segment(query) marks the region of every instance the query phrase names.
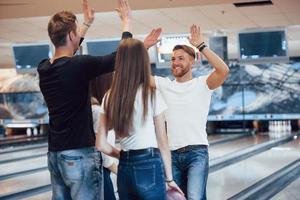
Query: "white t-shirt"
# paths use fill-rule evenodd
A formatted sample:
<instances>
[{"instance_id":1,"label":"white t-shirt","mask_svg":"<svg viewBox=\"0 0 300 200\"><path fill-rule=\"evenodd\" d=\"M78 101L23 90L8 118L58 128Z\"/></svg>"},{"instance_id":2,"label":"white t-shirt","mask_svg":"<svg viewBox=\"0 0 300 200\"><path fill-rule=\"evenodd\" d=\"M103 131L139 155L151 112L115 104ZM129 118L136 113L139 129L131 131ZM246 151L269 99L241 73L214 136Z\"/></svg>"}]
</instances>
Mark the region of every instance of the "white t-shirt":
<instances>
[{"instance_id":1,"label":"white t-shirt","mask_svg":"<svg viewBox=\"0 0 300 200\"><path fill-rule=\"evenodd\" d=\"M207 85L206 80L208 76L202 76L198 77L186 82L181 83L176 81L177 80L172 81L168 78L166 78L155 76L155 80L156 86L161 93L165 100L167 104L168 108L165 114L166 119L167 123L167 130L170 149L173 150L189 145L193 145L200 144L208 145L206 129L207 118L211 101L211 97L213 90L210 90Z\"/></svg>"},{"instance_id":2,"label":"white t-shirt","mask_svg":"<svg viewBox=\"0 0 300 200\"><path fill-rule=\"evenodd\" d=\"M136 149L142 149L151 147L158 148L156 137L154 123L154 117L164 112L167 108L167 107L161 95L158 90L155 90L155 97L152 104L150 94L148 101L148 111L146 119L143 124L143 109L142 92L142 88L140 87L137 92L134 104L133 123L133 127L128 136L120 140L121 149L125 151ZM103 107L103 102L102 105L102 113L105 113Z\"/></svg>"},{"instance_id":3,"label":"white t-shirt","mask_svg":"<svg viewBox=\"0 0 300 200\"><path fill-rule=\"evenodd\" d=\"M93 126L95 133L99 125L99 120L101 108L99 105L92 105L93 122ZM115 158L109 156L101 152L103 160L103 166L106 168L108 168L116 162ZM115 146L115 134L113 130L111 130L108 132L107 139L108 143L109 143L113 146Z\"/></svg>"}]
</instances>

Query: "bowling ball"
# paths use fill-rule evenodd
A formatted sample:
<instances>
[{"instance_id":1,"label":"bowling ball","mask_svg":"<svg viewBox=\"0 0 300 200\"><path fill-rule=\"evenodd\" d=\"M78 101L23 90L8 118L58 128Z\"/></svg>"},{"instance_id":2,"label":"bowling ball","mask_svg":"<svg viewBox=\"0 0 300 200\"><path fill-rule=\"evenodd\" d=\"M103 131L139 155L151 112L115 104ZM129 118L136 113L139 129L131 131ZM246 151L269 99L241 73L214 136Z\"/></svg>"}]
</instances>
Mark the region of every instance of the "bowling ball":
<instances>
[{"instance_id":1,"label":"bowling ball","mask_svg":"<svg viewBox=\"0 0 300 200\"><path fill-rule=\"evenodd\" d=\"M186 199L182 194L175 190L168 190L167 193L167 200L186 200Z\"/></svg>"}]
</instances>

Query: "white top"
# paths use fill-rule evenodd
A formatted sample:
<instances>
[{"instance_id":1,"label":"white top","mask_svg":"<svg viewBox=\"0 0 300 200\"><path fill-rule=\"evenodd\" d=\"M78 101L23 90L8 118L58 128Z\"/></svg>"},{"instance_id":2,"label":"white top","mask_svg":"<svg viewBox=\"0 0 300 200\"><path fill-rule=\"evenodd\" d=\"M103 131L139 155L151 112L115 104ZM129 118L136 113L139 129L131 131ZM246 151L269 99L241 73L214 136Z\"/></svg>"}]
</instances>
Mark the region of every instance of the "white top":
<instances>
[{"instance_id":1,"label":"white top","mask_svg":"<svg viewBox=\"0 0 300 200\"><path fill-rule=\"evenodd\" d=\"M151 100L151 96L149 94L148 105L148 113L145 121L143 124L143 111L142 90L141 86L137 91L137 92L134 104L133 123L133 127L128 136L120 140L121 149L125 151L136 149L142 149L151 147L158 148L156 137L153 117L157 116L165 111L167 107L160 93L155 89L155 97L152 104ZM101 111L103 113L105 113L103 108L103 104L102 102Z\"/></svg>"},{"instance_id":2,"label":"white top","mask_svg":"<svg viewBox=\"0 0 300 200\"><path fill-rule=\"evenodd\" d=\"M99 125L99 120L101 108L99 105L92 105L93 122L93 126L95 133ZM103 166L106 168L110 168L108 167L112 166L115 161L115 159L114 158L107 155L101 152L103 160ZM108 132L107 139L108 143L109 143L113 146L115 146L115 134L113 130L111 130Z\"/></svg>"},{"instance_id":3,"label":"white top","mask_svg":"<svg viewBox=\"0 0 300 200\"><path fill-rule=\"evenodd\" d=\"M202 76L198 77L186 82L181 83L176 81L177 80L172 81L168 78L166 78L155 76L155 80L156 86L161 93L165 100L167 104L168 108L165 114L166 119L167 123L167 130L170 149L173 150L189 145L193 145L200 144L208 145L206 129L207 118L211 101L211 97L213 90L210 90L207 85L206 80L208 76Z\"/></svg>"}]
</instances>

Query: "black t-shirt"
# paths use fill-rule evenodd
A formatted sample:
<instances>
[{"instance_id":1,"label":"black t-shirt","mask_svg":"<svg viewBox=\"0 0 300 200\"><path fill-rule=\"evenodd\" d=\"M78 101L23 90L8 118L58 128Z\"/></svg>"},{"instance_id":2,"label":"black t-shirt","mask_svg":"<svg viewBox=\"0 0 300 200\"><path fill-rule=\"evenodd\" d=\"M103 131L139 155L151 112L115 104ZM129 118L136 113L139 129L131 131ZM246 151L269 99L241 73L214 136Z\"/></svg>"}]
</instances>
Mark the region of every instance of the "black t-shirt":
<instances>
[{"instance_id":1,"label":"black t-shirt","mask_svg":"<svg viewBox=\"0 0 300 200\"><path fill-rule=\"evenodd\" d=\"M57 59L51 64L48 59L41 62L38 67L40 89L43 95L49 111L49 132L48 137L49 147L49 151L59 151L94 146L95 144L95 134L93 129L93 125L89 89L89 81L101 74L110 72L114 70L115 52L106 56L98 56L82 55L70 57L62 57ZM128 32L123 32L122 39L133 36Z\"/></svg>"}]
</instances>

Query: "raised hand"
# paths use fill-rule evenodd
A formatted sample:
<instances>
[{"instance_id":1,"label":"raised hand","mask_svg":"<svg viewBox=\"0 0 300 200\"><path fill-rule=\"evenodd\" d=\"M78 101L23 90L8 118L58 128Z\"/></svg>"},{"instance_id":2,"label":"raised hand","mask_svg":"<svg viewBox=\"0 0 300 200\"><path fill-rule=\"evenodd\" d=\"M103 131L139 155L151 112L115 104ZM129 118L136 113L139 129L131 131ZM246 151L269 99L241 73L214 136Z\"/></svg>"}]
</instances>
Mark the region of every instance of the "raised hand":
<instances>
[{"instance_id":1,"label":"raised hand","mask_svg":"<svg viewBox=\"0 0 300 200\"><path fill-rule=\"evenodd\" d=\"M91 9L88 3L88 0L83 0L82 5L83 9L84 23L89 24L87 25L91 25L93 23L95 16L94 16L95 11L92 7Z\"/></svg>"},{"instance_id":2,"label":"raised hand","mask_svg":"<svg viewBox=\"0 0 300 200\"><path fill-rule=\"evenodd\" d=\"M148 34L144 40L144 46L148 49L154 45L158 42L159 42L159 37L162 31L162 29L160 28L156 28L158 29L154 29L149 33L151 34Z\"/></svg>"},{"instance_id":3,"label":"raised hand","mask_svg":"<svg viewBox=\"0 0 300 200\"><path fill-rule=\"evenodd\" d=\"M130 31L131 27L130 28L131 13L131 9L129 5L128 0L118 0L118 8L114 9L117 11L122 22L122 31Z\"/></svg>"},{"instance_id":4,"label":"raised hand","mask_svg":"<svg viewBox=\"0 0 300 200\"><path fill-rule=\"evenodd\" d=\"M118 11L119 17L120 17L122 21L127 21L131 19L131 9L127 0L118 0L118 8L116 8L117 13Z\"/></svg>"},{"instance_id":5,"label":"raised hand","mask_svg":"<svg viewBox=\"0 0 300 200\"><path fill-rule=\"evenodd\" d=\"M190 34L191 34L189 38L189 40L190 44L191 44L196 47L198 47L202 42L203 44L204 40L200 27L193 24L190 29Z\"/></svg>"}]
</instances>

